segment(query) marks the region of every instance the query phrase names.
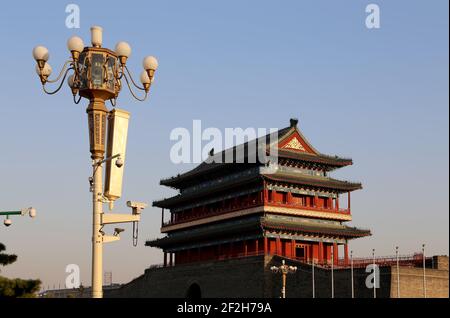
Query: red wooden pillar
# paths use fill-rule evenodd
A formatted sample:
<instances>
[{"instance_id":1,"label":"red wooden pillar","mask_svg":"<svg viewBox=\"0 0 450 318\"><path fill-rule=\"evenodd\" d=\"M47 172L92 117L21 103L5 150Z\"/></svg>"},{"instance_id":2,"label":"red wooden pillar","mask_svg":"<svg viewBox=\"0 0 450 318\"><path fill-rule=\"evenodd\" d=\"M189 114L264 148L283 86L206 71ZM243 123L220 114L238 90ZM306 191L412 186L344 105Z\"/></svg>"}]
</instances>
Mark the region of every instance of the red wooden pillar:
<instances>
[{"instance_id":1,"label":"red wooden pillar","mask_svg":"<svg viewBox=\"0 0 450 318\"><path fill-rule=\"evenodd\" d=\"M296 257L295 250L295 246L296 242L295 239L292 239L291 242L291 254L292 258L295 258Z\"/></svg>"},{"instance_id":2,"label":"red wooden pillar","mask_svg":"<svg viewBox=\"0 0 450 318\"><path fill-rule=\"evenodd\" d=\"M351 209L351 199L350 190L348 193L348 210L350 213Z\"/></svg>"},{"instance_id":3,"label":"red wooden pillar","mask_svg":"<svg viewBox=\"0 0 450 318\"><path fill-rule=\"evenodd\" d=\"M338 247L337 243L333 243L333 252L334 264L337 265L338 263L339 256L338 253Z\"/></svg>"},{"instance_id":4,"label":"red wooden pillar","mask_svg":"<svg viewBox=\"0 0 450 318\"><path fill-rule=\"evenodd\" d=\"M287 204L292 204L293 200L292 198L292 194L291 192L287 192Z\"/></svg>"},{"instance_id":5,"label":"red wooden pillar","mask_svg":"<svg viewBox=\"0 0 450 318\"><path fill-rule=\"evenodd\" d=\"M263 182L263 203L267 203L268 201L268 193L267 184L265 180Z\"/></svg>"},{"instance_id":6,"label":"red wooden pillar","mask_svg":"<svg viewBox=\"0 0 450 318\"><path fill-rule=\"evenodd\" d=\"M244 246L244 256L246 257L247 256L247 252L248 246L247 245L247 241L245 241L243 242Z\"/></svg>"},{"instance_id":7,"label":"red wooden pillar","mask_svg":"<svg viewBox=\"0 0 450 318\"><path fill-rule=\"evenodd\" d=\"M345 265L348 265L349 264L348 249L348 244L347 242L344 246L344 259Z\"/></svg>"},{"instance_id":8,"label":"red wooden pillar","mask_svg":"<svg viewBox=\"0 0 450 318\"><path fill-rule=\"evenodd\" d=\"M167 254L165 251L163 254L163 264L165 268L167 265Z\"/></svg>"},{"instance_id":9,"label":"red wooden pillar","mask_svg":"<svg viewBox=\"0 0 450 318\"><path fill-rule=\"evenodd\" d=\"M319 263L322 264L323 262L324 252L323 243L321 240L319 243L319 249L318 253Z\"/></svg>"},{"instance_id":10,"label":"red wooden pillar","mask_svg":"<svg viewBox=\"0 0 450 318\"><path fill-rule=\"evenodd\" d=\"M283 245L284 243L281 239L280 237L279 244L279 251L280 255L286 256L285 255L284 253L283 255Z\"/></svg>"},{"instance_id":11,"label":"red wooden pillar","mask_svg":"<svg viewBox=\"0 0 450 318\"><path fill-rule=\"evenodd\" d=\"M264 254L267 255L268 253L268 238L266 237L264 237Z\"/></svg>"},{"instance_id":12,"label":"red wooden pillar","mask_svg":"<svg viewBox=\"0 0 450 318\"><path fill-rule=\"evenodd\" d=\"M256 239L255 242L255 254L258 254L259 250L259 239Z\"/></svg>"},{"instance_id":13,"label":"red wooden pillar","mask_svg":"<svg viewBox=\"0 0 450 318\"><path fill-rule=\"evenodd\" d=\"M339 197L337 196L335 200L335 206L336 210L339 210Z\"/></svg>"},{"instance_id":14,"label":"red wooden pillar","mask_svg":"<svg viewBox=\"0 0 450 318\"><path fill-rule=\"evenodd\" d=\"M281 242L280 237L277 237L276 240L276 251L275 253L279 255L281 255Z\"/></svg>"},{"instance_id":15,"label":"red wooden pillar","mask_svg":"<svg viewBox=\"0 0 450 318\"><path fill-rule=\"evenodd\" d=\"M319 247L317 243L313 243L312 248L312 257L315 263L316 262L318 261L319 254L318 247Z\"/></svg>"}]
</instances>

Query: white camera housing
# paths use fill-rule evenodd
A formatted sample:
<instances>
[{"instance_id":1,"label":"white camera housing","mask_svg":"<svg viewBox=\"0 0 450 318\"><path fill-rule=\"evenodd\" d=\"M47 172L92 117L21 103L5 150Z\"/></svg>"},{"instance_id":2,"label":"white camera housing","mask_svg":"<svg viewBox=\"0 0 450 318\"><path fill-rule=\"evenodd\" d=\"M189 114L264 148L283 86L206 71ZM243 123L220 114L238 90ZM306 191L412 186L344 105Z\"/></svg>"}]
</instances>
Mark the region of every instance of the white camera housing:
<instances>
[{"instance_id":1,"label":"white camera housing","mask_svg":"<svg viewBox=\"0 0 450 318\"><path fill-rule=\"evenodd\" d=\"M5 219L4 221L4 225L7 227L11 225L12 224L12 220L10 219Z\"/></svg>"},{"instance_id":2,"label":"white camera housing","mask_svg":"<svg viewBox=\"0 0 450 318\"><path fill-rule=\"evenodd\" d=\"M36 215L37 213L35 208L31 207L24 209L21 210L21 215L23 216L27 214L32 218L36 217Z\"/></svg>"},{"instance_id":3,"label":"white camera housing","mask_svg":"<svg viewBox=\"0 0 450 318\"><path fill-rule=\"evenodd\" d=\"M148 205L147 203L132 201L127 201L127 206L132 208L136 208L143 209L147 207Z\"/></svg>"},{"instance_id":4,"label":"white camera housing","mask_svg":"<svg viewBox=\"0 0 450 318\"><path fill-rule=\"evenodd\" d=\"M124 162L122 158L120 157L119 156L115 162L116 167L121 168L124 164Z\"/></svg>"},{"instance_id":5,"label":"white camera housing","mask_svg":"<svg viewBox=\"0 0 450 318\"><path fill-rule=\"evenodd\" d=\"M114 231L114 236L119 236L120 234L121 233L125 231L124 229L120 228L115 228Z\"/></svg>"},{"instance_id":6,"label":"white camera housing","mask_svg":"<svg viewBox=\"0 0 450 318\"><path fill-rule=\"evenodd\" d=\"M133 201L127 201L127 206L132 208L133 212L133 214L140 214L141 210L145 209L148 205L149 204L141 202Z\"/></svg>"},{"instance_id":7,"label":"white camera housing","mask_svg":"<svg viewBox=\"0 0 450 318\"><path fill-rule=\"evenodd\" d=\"M36 217L36 209L32 208L29 208L29 216L32 218Z\"/></svg>"}]
</instances>

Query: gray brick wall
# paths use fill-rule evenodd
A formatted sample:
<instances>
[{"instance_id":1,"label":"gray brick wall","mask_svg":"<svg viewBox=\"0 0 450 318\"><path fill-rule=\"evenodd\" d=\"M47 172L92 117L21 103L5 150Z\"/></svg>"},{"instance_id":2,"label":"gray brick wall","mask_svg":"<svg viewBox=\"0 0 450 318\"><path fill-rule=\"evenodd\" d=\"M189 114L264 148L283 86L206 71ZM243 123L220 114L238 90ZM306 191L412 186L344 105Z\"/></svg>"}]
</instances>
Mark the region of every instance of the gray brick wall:
<instances>
[{"instance_id":1,"label":"gray brick wall","mask_svg":"<svg viewBox=\"0 0 450 318\"><path fill-rule=\"evenodd\" d=\"M264 283L261 279L264 275L263 256L246 258L200 264L176 266L163 268L149 269L141 276L119 289L106 294L105 297L172 297L181 298L185 297L188 289L192 284L197 283L201 289L202 297L239 297L263 297Z\"/></svg>"},{"instance_id":2,"label":"gray brick wall","mask_svg":"<svg viewBox=\"0 0 450 318\"><path fill-rule=\"evenodd\" d=\"M400 297L404 298L419 297L424 297L423 268L400 267ZM432 298L449 298L449 289L448 270L442 270L426 268L425 274L426 290L427 297ZM396 266L392 266L392 285L391 298L398 298L397 287L397 270Z\"/></svg>"},{"instance_id":3,"label":"gray brick wall","mask_svg":"<svg viewBox=\"0 0 450 318\"><path fill-rule=\"evenodd\" d=\"M238 298L244 297L255 298L276 298L281 296L281 276L270 271L271 266L281 264L281 257L257 256L245 258L199 264L184 265L172 267L147 269L144 274L118 289L105 292L105 297L143 297L160 298L167 297L184 298L190 286L195 283L200 286L202 297L219 298L223 297ZM286 292L288 298L312 298L312 281L311 266L292 262L287 259L286 264L298 266L298 271L288 276ZM422 297L423 293L421 268L400 267L401 297ZM448 270L427 269L427 289L429 297L448 297ZM397 280L396 267L380 267L380 286L377 290L377 298L396 297ZM334 269L334 289L336 298L351 298L351 278L350 269ZM331 270L315 267L315 289L317 298L331 298ZM373 298L373 288L366 288L366 279L368 275L364 268L354 269L354 289L356 298Z\"/></svg>"}]
</instances>

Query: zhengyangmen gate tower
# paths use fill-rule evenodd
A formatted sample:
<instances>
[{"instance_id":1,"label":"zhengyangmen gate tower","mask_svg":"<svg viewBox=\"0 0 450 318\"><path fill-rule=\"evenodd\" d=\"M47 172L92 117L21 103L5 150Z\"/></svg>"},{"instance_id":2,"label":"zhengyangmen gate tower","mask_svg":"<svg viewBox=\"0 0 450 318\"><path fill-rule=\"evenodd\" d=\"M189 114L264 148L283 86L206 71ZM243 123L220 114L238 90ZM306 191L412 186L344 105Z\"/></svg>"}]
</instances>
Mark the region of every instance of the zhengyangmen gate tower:
<instances>
[{"instance_id":1,"label":"zhengyangmen gate tower","mask_svg":"<svg viewBox=\"0 0 450 318\"><path fill-rule=\"evenodd\" d=\"M349 240L370 235L370 231L346 225L352 219L351 208L351 192L362 188L360 183L338 180L329 176L332 171L352 164L352 159L322 154L310 144L299 129L297 119L291 119L288 127L268 135L216 154L211 149L210 158L192 170L168 179L161 180L160 184L178 190L179 195L153 202L153 206L161 208L161 230L163 237L147 241L145 245L163 250L163 263L146 270L144 275L127 284L110 297L278 297L281 286L280 277L269 270L270 266L280 264L282 260L299 268L298 272L287 280L287 297L310 297L311 283L308 275L306 279L301 275L311 271L311 264L314 260L317 282L317 297L329 297L329 269L332 262L334 267L345 266L349 261ZM260 153L267 154L274 146L277 150L276 160L259 160ZM335 270L334 274L337 285L339 275Z\"/></svg>"},{"instance_id":2,"label":"zhengyangmen gate tower","mask_svg":"<svg viewBox=\"0 0 450 318\"><path fill-rule=\"evenodd\" d=\"M215 155L212 149L209 159L192 170L168 179L161 180L161 184L179 190L179 195L153 202L153 206L161 208L161 230L163 237L147 241L145 245L163 250L163 262L159 265L152 265L139 277L115 290L105 291L106 297L159 297L196 298L200 297L261 298L280 297L281 277L270 270L271 266L279 266L283 260L289 265L297 265L298 271L287 278L286 297L353 297L359 298L374 297L373 288L368 288L366 266L373 263L373 258L352 259L353 271L349 267L349 240L371 235L369 230L352 227L346 224L352 219L351 206L351 192L362 188L361 184L330 178L330 172L352 164L351 159L325 155L316 150L306 139L297 127L297 120L291 119L289 127L279 130L275 139L271 134ZM403 297L417 297L419 288L409 288L413 286L421 286L423 253L401 258L401 285ZM378 258L377 263L380 267L377 297L397 297L395 258ZM435 281L428 279L429 291L439 296L448 295L448 258L426 259ZM252 156L252 149L259 154L266 152L269 146L276 147L278 155L276 160L260 163L261 160L249 160ZM231 152L232 160L224 160Z\"/></svg>"},{"instance_id":3,"label":"zhengyangmen gate tower","mask_svg":"<svg viewBox=\"0 0 450 318\"><path fill-rule=\"evenodd\" d=\"M296 120L292 118L290 126L279 131L277 140L278 162L269 164L249 163L250 148L258 142L244 144L244 163L203 163L193 170L169 179L162 180L160 184L180 190L180 194L170 198L154 202L153 205L162 209L163 217L166 210L170 210L170 220L162 223L161 232L168 233L166 237L147 242L147 245L161 248L164 252L164 265L169 266L257 255L275 255L307 262L314 260L315 264L345 263L349 262L348 240L369 235L370 231L347 226L344 223L352 220L350 193L361 188L361 184L331 178L327 175L334 170L352 164L352 160L323 154L317 151L306 139L298 129ZM225 162L223 152L217 155ZM342 203L343 193L346 198Z\"/></svg>"}]
</instances>

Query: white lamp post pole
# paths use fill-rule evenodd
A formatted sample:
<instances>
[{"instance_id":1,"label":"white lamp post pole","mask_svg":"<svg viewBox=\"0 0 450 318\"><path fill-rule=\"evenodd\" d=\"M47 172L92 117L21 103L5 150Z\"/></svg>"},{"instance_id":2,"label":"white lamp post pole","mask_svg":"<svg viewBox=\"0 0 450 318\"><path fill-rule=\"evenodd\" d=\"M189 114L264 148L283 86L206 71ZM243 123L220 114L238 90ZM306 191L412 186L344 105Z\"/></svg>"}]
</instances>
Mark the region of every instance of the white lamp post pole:
<instances>
[{"instance_id":1,"label":"white lamp post pole","mask_svg":"<svg viewBox=\"0 0 450 318\"><path fill-rule=\"evenodd\" d=\"M314 261L314 257L312 260L312 297L315 298L315 272Z\"/></svg>"},{"instance_id":2,"label":"white lamp post pole","mask_svg":"<svg viewBox=\"0 0 450 318\"><path fill-rule=\"evenodd\" d=\"M102 283L102 271L103 267L102 263L103 247L103 236L101 233L101 219L103 211L102 184L102 166L97 164L98 160L94 160L93 183L93 234L92 241L92 298L103 298Z\"/></svg>"},{"instance_id":3,"label":"white lamp post pole","mask_svg":"<svg viewBox=\"0 0 450 318\"><path fill-rule=\"evenodd\" d=\"M377 279L376 281L377 271L375 259L375 249L372 250L373 262L374 278L374 282L373 293L375 299L376 297L376 289Z\"/></svg>"},{"instance_id":4,"label":"white lamp post pole","mask_svg":"<svg viewBox=\"0 0 450 318\"><path fill-rule=\"evenodd\" d=\"M331 298L334 298L334 250L332 246L331 251Z\"/></svg>"},{"instance_id":5,"label":"white lamp post pole","mask_svg":"<svg viewBox=\"0 0 450 318\"><path fill-rule=\"evenodd\" d=\"M424 298L427 298L426 281L426 266L425 249L425 244L422 245L423 264L423 294Z\"/></svg>"},{"instance_id":6,"label":"white lamp post pole","mask_svg":"<svg viewBox=\"0 0 450 318\"><path fill-rule=\"evenodd\" d=\"M399 256L399 248L400 247L396 246L396 258L397 276L397 298L400 298L400 277Z\"/></svg>"},{"instance_id":7,"label":"white lamp post pole","mask_svg":"<svg viewBox=\"0 0 450 318\"><path fill-rule=\"evenodd\" d=\"M350 252L351 268L351 293L353 299L354 297L354 281L353 264L353 251Z\"/></svg>"}]
</instances>

